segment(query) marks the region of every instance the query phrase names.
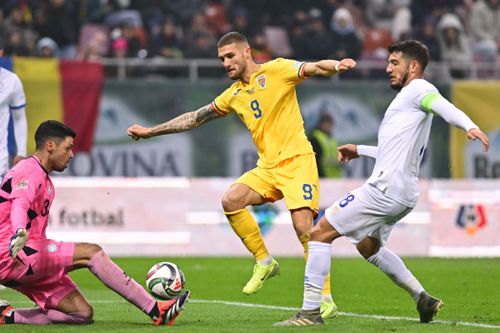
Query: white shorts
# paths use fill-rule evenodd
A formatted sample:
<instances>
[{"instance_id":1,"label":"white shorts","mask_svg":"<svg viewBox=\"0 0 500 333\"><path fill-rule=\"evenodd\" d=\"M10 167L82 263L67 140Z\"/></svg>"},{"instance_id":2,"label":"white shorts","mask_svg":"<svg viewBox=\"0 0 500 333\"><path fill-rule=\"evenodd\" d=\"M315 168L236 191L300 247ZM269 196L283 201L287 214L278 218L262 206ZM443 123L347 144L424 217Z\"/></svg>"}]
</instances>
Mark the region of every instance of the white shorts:
<instances>
[{"instance_id":1,"label":"white shorts","mask_svg":"<svg viewBox=\"0 0 500 333\"><path fill-rule=\"evenodd\" d=\"M399 203L387 197L377 188L369 184L364 185L350 192L344 197L336 202L325 211L325 217L329 222L340 234L345 236L354 244L356 244L368 236L376 238L380 241L382 247L385 244L395 223L408 214L413 208Z\"/></svg>"}]
</instances>

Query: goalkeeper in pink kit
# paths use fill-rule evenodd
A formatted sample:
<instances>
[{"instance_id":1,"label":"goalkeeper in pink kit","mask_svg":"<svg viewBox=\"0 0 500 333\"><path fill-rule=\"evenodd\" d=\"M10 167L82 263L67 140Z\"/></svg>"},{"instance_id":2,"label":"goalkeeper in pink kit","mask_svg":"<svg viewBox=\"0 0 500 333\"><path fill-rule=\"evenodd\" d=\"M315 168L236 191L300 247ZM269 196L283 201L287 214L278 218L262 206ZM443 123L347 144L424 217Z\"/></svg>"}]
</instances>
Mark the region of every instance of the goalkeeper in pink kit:
<instances>
[{"instance_id":1,"label":"goalkeeper in pink kit","mask_svg":"<svg viewBox=\"0 0 500 333\"><path fill-rule=\"evenodd\" d=\"M150 317L155 325L172 325L190 296L189 290L178 297L168 301L157 302L134 280L115 264L97 244L62 242L47 239L45 231L47 226L50 209L56 191L48 174L53 171L63 171L68 165L73 156L72 148L75 132L60 122L50 120L42 123L35 132L36 150L32 156L20 162L5 175L0 190L0 283L21 292L36 303L39 307L14 309L7 301L0 300L0 324L29 324L40 325L56 323L77 324L90 324L93 320L93 309L69 276L67 272L86 267L104 284L141 310Z\"/></svg>"}]
</instances>

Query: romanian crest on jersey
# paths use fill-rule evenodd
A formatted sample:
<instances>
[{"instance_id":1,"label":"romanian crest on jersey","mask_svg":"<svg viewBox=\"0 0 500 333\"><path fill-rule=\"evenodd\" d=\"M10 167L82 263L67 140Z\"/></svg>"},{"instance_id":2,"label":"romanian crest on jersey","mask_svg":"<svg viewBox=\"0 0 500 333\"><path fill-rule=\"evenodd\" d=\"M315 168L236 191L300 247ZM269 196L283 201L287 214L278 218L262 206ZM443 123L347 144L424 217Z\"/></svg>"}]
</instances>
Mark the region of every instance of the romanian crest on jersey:
<instances>
[{"instance_id":1,"label":"romanian crest on jersey","mask_svg":"<svg viewBox=\"0 0 500 333\"><path fill-rule=\"evenodd\" d=\"M261 89L264 89L266 85L266 79L265 74L260 74L262 75L257 76L256 80L258 85Z\"/></svg>"}]
</instances>

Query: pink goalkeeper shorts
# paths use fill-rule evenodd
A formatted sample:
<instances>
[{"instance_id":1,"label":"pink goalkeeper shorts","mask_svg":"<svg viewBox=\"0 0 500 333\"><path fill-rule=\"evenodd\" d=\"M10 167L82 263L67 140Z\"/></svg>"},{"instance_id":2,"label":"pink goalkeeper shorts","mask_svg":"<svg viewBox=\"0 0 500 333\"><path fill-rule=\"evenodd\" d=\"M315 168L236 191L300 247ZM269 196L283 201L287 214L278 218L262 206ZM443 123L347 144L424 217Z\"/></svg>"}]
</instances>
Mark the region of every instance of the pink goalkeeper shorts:
<instances>
[{"instance_id":1,"label":"pink goalkeeper shorts","mask_svg":"<svg viewBox=\"0 0 500 333\"><path fill-rule=\"evenodd\" d=\"M4 284L17 290L25 295L35 302L39 307L45 310L56 308L60 301L70 293L79 289L66 273L73 267L73 256L75 247L75 243L67 242L60 242L52 240L29 240L26 246L20 253L6 276L2 279Z\"/></svg>"}]
</instances>

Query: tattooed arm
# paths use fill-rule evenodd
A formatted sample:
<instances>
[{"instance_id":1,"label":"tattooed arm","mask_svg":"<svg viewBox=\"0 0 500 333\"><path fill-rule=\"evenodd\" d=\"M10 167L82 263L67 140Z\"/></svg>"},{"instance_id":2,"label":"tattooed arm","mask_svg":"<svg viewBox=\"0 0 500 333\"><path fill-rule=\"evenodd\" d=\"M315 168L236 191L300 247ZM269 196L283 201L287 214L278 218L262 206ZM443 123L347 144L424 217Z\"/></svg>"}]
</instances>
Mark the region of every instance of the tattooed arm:
<instances>
[{"instance_id":1,"label":"tattooed arm","mask_svg":"<svg viewBox=\"0 0 500 333\"><path fill-rule=\"evenodd\" d=\"M198 127L207 122L222 117L222 116L213 111L209 103L208 105L202 107L195 111L185 113L167 122L148 128L136 124L128 128L127 134L135 140L150 138L150 137L168 134L182 132Z\"/></svg>"},{"instance_id":2,"label":"tattooed arm","mask_svg":"<svg viewBox=\"0 0 500 333\"><path fill-rule=\"evenodd\" d=\"M323 60L316 62L310 62L305 64L304 71L304 77L321 76L331 76L337 73L341 73L355 68L356 64L355 60L348 58L346 58L339 61L333 60Z\"/></svg>"}]
</instances>

